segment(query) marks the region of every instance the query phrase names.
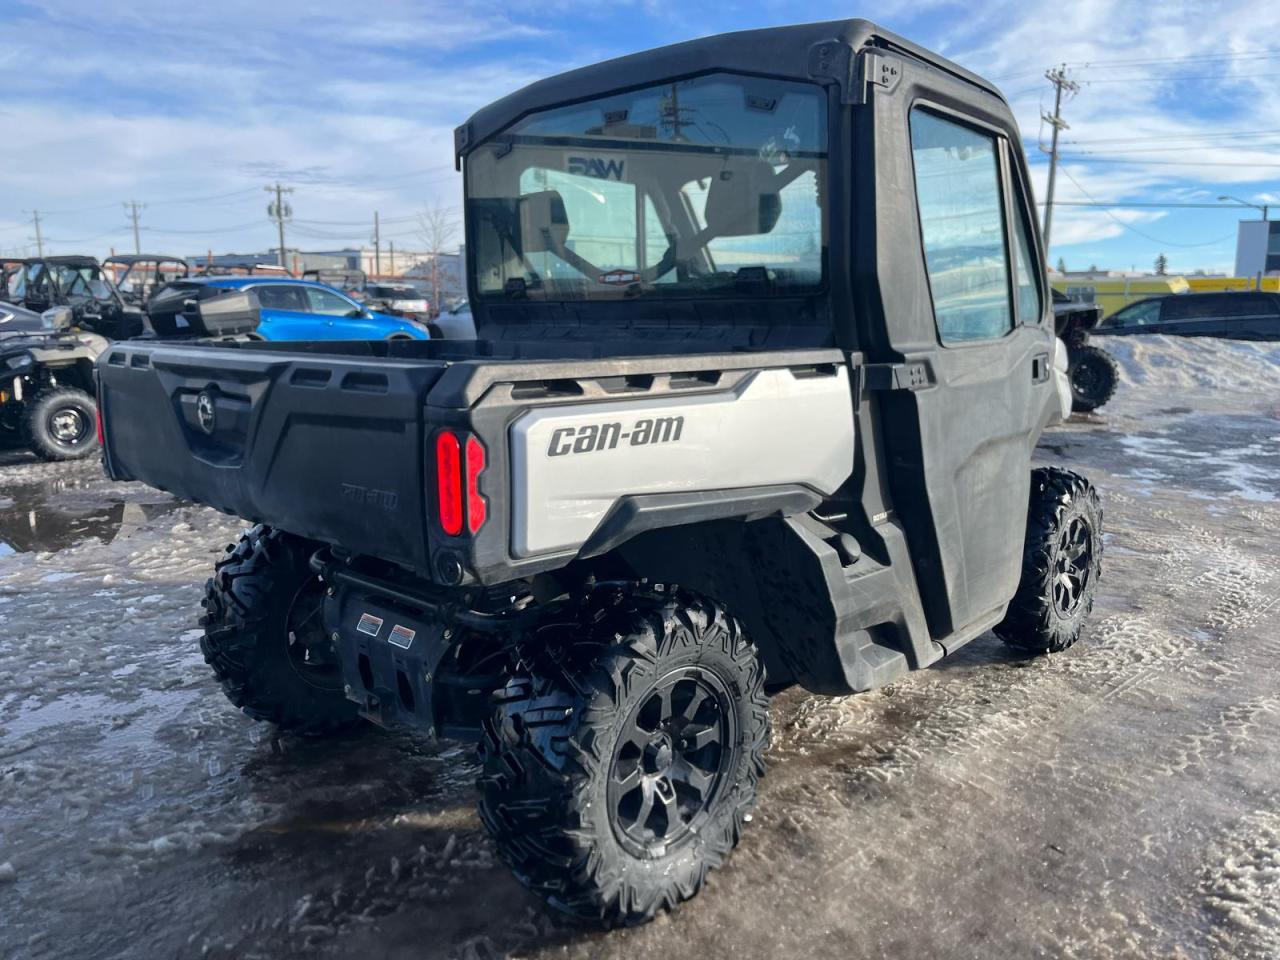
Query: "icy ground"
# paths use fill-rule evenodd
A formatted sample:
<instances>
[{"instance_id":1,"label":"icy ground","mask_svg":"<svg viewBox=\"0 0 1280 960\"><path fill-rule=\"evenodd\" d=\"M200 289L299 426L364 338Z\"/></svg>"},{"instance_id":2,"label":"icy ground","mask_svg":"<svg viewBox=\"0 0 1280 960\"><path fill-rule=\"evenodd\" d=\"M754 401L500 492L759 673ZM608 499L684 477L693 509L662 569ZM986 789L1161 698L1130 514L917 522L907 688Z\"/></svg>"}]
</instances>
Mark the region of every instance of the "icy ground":
<instances>
[{"instance_id":1,"label":"icy ground","mask_svg":"<svg viewBox=\"0 0 1280 960\"><path fill-rule=\"evenodd\" d=\"M0 454L0 810L0 958L110 958L352 956L367 958L609 957L1174 958L1280 958L1280 349L1270 346L1120 337L1100 343L1121 357L1125 381L1111 406L1049 432L1039 456L1086 471L1102 489L1108 533L1103 591L1085 640L1065 655L1024 660L985 636L942 664L875 693L835 702L792 691L775 701L775 743L758 813L736 855L693 903L645 928L608 934L580 930L554 917L498 864L473 812L469 752L373 731L343 742L304 743L247 720L222 700L197 651L195 624L201 585L216 554L240 524L139 486L106 484L95 465L38 465L19 453Z\"/></svg>"}]
</instances>

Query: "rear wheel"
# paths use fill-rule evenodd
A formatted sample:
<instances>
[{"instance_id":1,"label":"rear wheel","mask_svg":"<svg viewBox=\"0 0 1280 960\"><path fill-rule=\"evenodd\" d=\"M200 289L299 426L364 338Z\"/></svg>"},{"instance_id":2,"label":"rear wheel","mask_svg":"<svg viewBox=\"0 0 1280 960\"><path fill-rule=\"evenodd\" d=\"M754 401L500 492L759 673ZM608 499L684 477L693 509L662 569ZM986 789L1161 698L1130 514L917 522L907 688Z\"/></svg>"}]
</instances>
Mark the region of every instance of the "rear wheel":
<instances>
[{"instance_id":1,"label":"rear wheel","mask_svg":"<svg viewBox=\"0 0 1280 960\"><path fill-rule=\"evenodd\" d=\"M96 426L97 414L96 402L87 392L71 387L59 387L41 392L27 407L23 421L23 436L31 450L44 460L61 461L80 459L91 455L99 449Z\"/></svg>"},{"instance_id":2,"label":"rear wheel","mask_svg":"<svg viewBox=\"0 0 1280 960\"><path fill-rule=\"evenodd\" d=\"M1070 349L1068 374L1071 387L1074 412L1089 412L1107 403L1114 395L1119 379L1119 371L1115 360L1105 351L1091 344Z\"/></svg>"},{"instance_id":3,"label":"rear wheel","mask_svg":"<svg viewBox=\"0 0 1280 960\"><path fill-rule=\"evenodd\" d=\"M356 704L345 698L340 662L322 626L321 609L324 597L324 583L310 570L309 559L316 545L260 524L243 535L238 543L229 546L206 585L201 648L229 700L251 718L271 722L287 730L308 735L336 733L361 723Z\"/></svg>"},{"instance_id":4,"label":"rear wheel","mask_svg":"<svg viewBox=\"0 0 1280 960\"><path fill-rule=\"evenodd\" d=\"M1033 473L1020 585L1003 620L994 630L1008 645L1030 652L1061 652L1076 642L1093 605L1097 584L1100 577L1102 552L1102 510L1096 491L1083 476L1058 468L1037 468Z\"/></svg>"},{"instance_id":5,"label":"rear wheel","mask_svg":"<svg viewBox=\"0 0 1280 960\"><path fill-rule=\"evenodd\" d=\"M518 657L519 668L503 691L482 743L481 818L516 877L562 911L609 926L641 923L697 893L710 869L719 866L738 841L741 827L754 805L769 735L767 700L757 653L735 620L711 602L688 596L629 596L618 607L583 626L570 625L559 642L554 629L539 636Z\"/></svg>"}]
</instances>

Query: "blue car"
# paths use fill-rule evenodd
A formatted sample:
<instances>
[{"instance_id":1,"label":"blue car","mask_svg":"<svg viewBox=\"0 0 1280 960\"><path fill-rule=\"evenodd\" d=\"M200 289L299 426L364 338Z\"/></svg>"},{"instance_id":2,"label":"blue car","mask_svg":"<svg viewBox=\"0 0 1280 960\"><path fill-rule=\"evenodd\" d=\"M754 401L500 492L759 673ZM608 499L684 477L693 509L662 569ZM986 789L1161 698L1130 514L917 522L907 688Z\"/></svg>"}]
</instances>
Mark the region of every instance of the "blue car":
<instances>
[{"instance_id":1,"label":"blue car","mask_svg":"<svg viewBox=\"0 0 1280 960\"><path fill-rule=\"evenodd\" d=\"M255 339L278 341L429 339L424 327L404 319L371 311L339 291L321 283L279 276L248 275L187 278L169 284L157 292L146 306L155 331L162 336L183 334L182 304L209 299L224 290L252 290L260 307L258 327L249 336Z\"/></svg>"}]
</instances>

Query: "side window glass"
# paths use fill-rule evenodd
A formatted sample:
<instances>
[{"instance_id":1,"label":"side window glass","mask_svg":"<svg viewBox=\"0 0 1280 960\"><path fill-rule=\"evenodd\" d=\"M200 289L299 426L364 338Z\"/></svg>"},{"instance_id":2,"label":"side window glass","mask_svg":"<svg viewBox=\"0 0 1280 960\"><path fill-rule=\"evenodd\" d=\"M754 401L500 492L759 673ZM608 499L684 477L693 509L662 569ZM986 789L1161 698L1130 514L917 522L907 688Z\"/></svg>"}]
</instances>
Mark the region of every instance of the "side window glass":
<instances>
[{"instance_id":1,"label":"side window glass","mask_svg":"<svg viewBox=\"0 0 1280 960\"><path fill-rule=\"evenodd\" d=\"M1001 185L995 139L920 109L913 109L910 123L915 177L926 264L933 298L936 321L943 343L1000 338L1013 328Z\"/></svg>"},{"instance_id":2,"label":"side window glass","mask_svg":"<svg viewBox=\"0 0 1280 960\"><path fill-rule=\"evenodd\" d=\"M346 316L355 308L342 298L332 292L316 288L304 288L310 311L319 314L338 316Z\"/></svg>"},{"instance_id":3,"label":"side window glass","mask_svg":"<svg viewBox=\"0 0 1280 960\"><path fill-rule=\"evenodd\" d=\"M1159 300L1152 300L1129 307L1117 314L1116 319L1120 325L1139 326L1159 322L1161 305Z\"/></svg>"},{"instance_id":4,"label":"side window glass","mask_svg":"<svg viewBox=\"0 0 1280 960\"><path fill-rule=\"evenodd\" d=\"M1015 226L1014 230L1016 263L1015 263L1017 319L1020 324L1038 325L1043 319L1043 308L1039 286L1034 271L1035 259L1033 255L1030 231L1024 218L1020 216L1014 216Z\"/></svg>"},{"instance_id":5,"label":"side window glass","mask_svg":"<svg viewBox=\"0 0 1280 960\"><path fill-rule=\"evenodd\" d=\"M255 288L259 302L264 308L297 312L306 310L306 301L299 293L296 288L282 284L263 284Z\"/></svg>"}]
</instances>

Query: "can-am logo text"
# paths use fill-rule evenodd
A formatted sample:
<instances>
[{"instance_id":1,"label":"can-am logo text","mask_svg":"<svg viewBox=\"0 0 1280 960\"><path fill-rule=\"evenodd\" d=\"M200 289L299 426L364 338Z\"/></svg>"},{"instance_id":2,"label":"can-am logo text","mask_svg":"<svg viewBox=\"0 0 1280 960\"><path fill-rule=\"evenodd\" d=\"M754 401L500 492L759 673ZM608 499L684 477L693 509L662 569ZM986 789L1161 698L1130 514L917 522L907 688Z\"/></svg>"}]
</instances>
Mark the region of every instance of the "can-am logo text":
<instances>
[{"instance_id":1,"label":"can-am logo text","mask_svg":"<svg viewBox=\"0 0 1280 960\"><path fill-rule=\"evenodd\" d=\"M633 447L653 444L678 442L681 438L684 421L684 416L639 419L629 430L624 430L621 423L590 424L576 427L570 426L556 428L552 434L547 452L548 457L556 457L576 453L586 453L614 449L624 442Z\"/></svg>"}]
</instances>

